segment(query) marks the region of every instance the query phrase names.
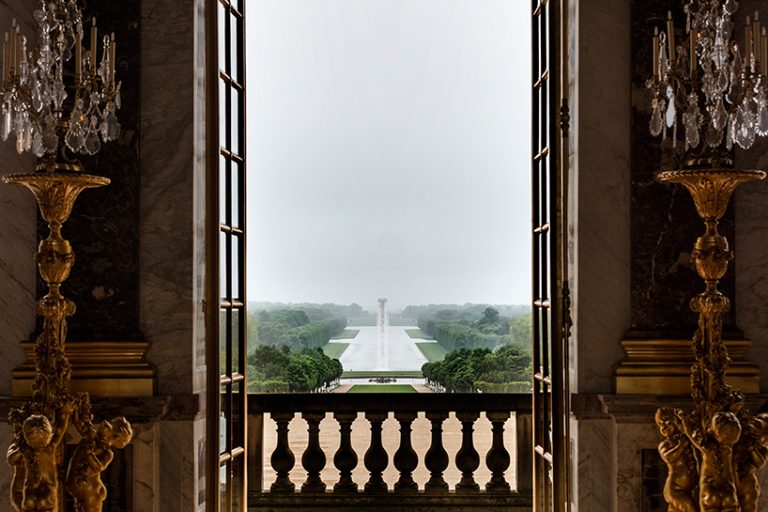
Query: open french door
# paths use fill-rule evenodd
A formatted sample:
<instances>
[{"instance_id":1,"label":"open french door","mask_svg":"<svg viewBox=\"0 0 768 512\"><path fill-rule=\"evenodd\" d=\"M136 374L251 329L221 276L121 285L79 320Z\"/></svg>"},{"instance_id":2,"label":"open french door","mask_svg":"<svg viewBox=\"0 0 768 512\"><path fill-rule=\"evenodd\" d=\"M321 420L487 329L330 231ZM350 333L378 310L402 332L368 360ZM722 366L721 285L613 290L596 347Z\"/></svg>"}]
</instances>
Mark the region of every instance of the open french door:
<instances>
[{"instance_id":1,"label":"open french door","mask_svg":"<svg viewBox=\"0 0 768 512\"><path fill-rule=\"evenodd\" d=\"M245 299L245 213L244 196L246 172L245 134L245 17L247 0L206 0L206 52L207 138L206 155L208 168L207 191L207 306L207 419L206 430L207 448L206 503L208 512L243 512L247 509L246 496L246 421L247 417Z\"/></svg>"},{"instance_id":2,"label":"open french door","mask_svg":"<svg viewBox=\"0 0 768 512\"><path fill-rule=\"evenodd\" d=\"M533 469L534 511L539 512L564 512L570 510L569 486L570 480L567 355L568 315L568 294L565 253L565 213L567 209L567 162L568 108L564 96L563 77L567 77L564 39L566 24L565 7L557 0L532 0L532 185L533 295Z\"/></svg>"}]
</instances>

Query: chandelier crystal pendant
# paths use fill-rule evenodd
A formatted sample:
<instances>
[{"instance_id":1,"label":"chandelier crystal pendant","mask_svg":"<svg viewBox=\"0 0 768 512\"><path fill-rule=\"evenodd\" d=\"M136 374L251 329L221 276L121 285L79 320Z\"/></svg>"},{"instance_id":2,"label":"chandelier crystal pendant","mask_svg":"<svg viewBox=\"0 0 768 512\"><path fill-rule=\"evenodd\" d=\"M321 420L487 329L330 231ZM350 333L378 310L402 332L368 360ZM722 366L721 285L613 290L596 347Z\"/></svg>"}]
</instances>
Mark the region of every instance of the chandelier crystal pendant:
<instances>
[{"instance_id":1,"label":"chandelier crystal pendant","mask_svg":"<svg viewBox=\"0 0 768 512\"><path fill-rule=\"evenodd\" d=\"M116 43L114 34L104 36L100 42L95 18L91 19L87 48L83 47L85 36L82 13L76 0L43 0L33 16L39 27L38 46L30 50L28 41L14 19L10 33L6 33L3 42L2 91L0 89L0 137L4 141L15 135L17 152L21 153L29 151L49 166L65 154L64 147L75 153L94 155L100 150L102 142L114 140L119 136L120 128L116 113L121 104L120 91L121 84L116 79ZM74 69L67 68L67 63L74 58ZM75 163L70 170L81 170Z\"/></svg>"},{"instance_id":2,"label":"chandelier crystal pendant","mask_svg":"<svg viewBox=\"0 0 768 512\"><path fill-rule=\"evenodd\" d=\"M651 96L651 110L650 131L652 135L672 139L672 145L676 150L681 143L692 167L715 163L733 164L725 152L730 152L735 145L748 150L757 138L768 135L768 39L765 26L761 26L758 12L746 17L744 29L745 34L743 48L732 38L735 26L732 18L738 6L737 0L689 0L684 7L686 18L686 41L677 39L671 12L667 16L666 26L656 30L653 39L653 75L646 84Z\"/></svg>"}]
</instances>

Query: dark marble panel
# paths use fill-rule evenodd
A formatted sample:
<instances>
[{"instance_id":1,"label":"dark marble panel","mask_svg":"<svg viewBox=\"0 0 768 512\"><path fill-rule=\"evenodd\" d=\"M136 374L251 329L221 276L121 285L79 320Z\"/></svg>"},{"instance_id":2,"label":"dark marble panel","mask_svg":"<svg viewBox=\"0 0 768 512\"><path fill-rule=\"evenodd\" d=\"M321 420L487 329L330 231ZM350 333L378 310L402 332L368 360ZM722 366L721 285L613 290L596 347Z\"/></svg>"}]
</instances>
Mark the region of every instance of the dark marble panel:
<instances>
[{"instance_id":1,"label":"dark marble panel","mask_svg":"<svg viewBox=\"0 0 768 512\"><path fill-rule=\"evenodd\" d=\"M99 34L114 32L117 42L118 67L116 76L122 83L122 107L117 113L123 131L119 139L102 146L101 152L94 156L81 158L87 173L108 176L113 182L105 188L86 191L79 197L70 220L64 225L63 234L73 245L77 260L70 278L63 287L64 294L76 302L78 312L70 319L68 340L138 340L142 338L139 328L139 138L140 116L139 106L140 68L140 4L137 0L105 1L90 1L84 11L85 20L96 15ZM38 233L44 237L48 230L41 225ZM43 283L39 282L39 293L43 294Z\"/></svg>"},{"instance_id":2,"label":"dark marble panel","mask_svg":"<svg viewBox=\"0 0 768 512\"><path fill-rule=\"evenodd\" d=\"M652 72L652 39L654 27L662 27L668 10L672 10L678 32L678 39L682 39L685 25L682 4L678 1L662 0L631 0L631 72L632 104L631 127L631 312L631 335L639 337L669 336L687 338L695 331L696 317L687 306L690 298L704 289L704 285L690 262L690 254L696 238L705 231L703 222L697 217L690 194L680 186L659 184L654 177L664 165L667 169L672 160L666 145L663 152L661 137L651 137L648 129L650 116L644 85ZM734 211L732 203L720 224L720 230L734 246ZM734 276L733 266L719 288L733 301L735 296ZM724 320L726 334L737 335L732 312Z\"/></svg>"},{"instance_id":3,"label":"dark marble panel","mask_svg":"<svg viewBox=\"0 0 768 512\"><path fill-rule=\"evenodd\" d=\"M641 512L660 512L667 509L667 505L663 495L663 490L668 473L668 468L663 462L657 450L655 449L641 449L641 456L642 479L641 498Z\"/></svg>"}]
</instances>

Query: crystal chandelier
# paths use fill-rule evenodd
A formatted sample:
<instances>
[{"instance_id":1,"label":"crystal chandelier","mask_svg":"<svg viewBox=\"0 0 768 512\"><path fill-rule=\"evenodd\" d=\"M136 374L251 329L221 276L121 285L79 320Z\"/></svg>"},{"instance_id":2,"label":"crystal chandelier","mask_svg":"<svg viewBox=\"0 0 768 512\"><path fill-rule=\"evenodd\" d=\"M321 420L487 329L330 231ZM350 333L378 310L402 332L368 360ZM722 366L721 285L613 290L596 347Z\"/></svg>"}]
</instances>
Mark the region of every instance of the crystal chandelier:
<instances>
[{"instance_id":1,"label":"crystal chandelier","mask_svg":"<svg viewBox=\"0 0 768 512\"><path fill-rule=\"evenodd\" d=\"M69 162L68 169L80 169L78 165L65 156L61 138L71 152L93 155L101 149L101 141L107 142L117 138L121 130L115 113L120 107L120 83L115 81L116 45L114 34L103 36L101 58L97 55L98 35L95 18L91 19L89 48L83 49L83 22L81 10L76 0L41 0L39 9L33 13L39 28L39 44L30 51L27 40L14 19L10 34L4 34L3 53L0 138L4 141L15 134L17 151L21 153L29 151L44 161L43 167L51 170L59 164ZM64 65L74 57L75 68L67 70Z\"/></svg>"},{"instance_id":2,"label":"crystal chandelier","mask_svg":"<svg viewBox=\"0 0 768 512\"><path fill-rule=\"evenodd\" d=\"M748 150L758 137L768 135L768 88L766 84L768 65L768 41L765 27L761 27L758 13L746 18L744 45L742 50L733 39L734 24L731 18L738 7L737 0L689 0L685 6L687 41L676 40L674 23L669 12L665 31L656 29L653 38L653 77L647 81L651 108L650 131L652 135L671 139L671 145L679 153L681 148L688 158L687 165L692 166L733 163L728 154L735 145Z\"/></svg>"}]
</instances>

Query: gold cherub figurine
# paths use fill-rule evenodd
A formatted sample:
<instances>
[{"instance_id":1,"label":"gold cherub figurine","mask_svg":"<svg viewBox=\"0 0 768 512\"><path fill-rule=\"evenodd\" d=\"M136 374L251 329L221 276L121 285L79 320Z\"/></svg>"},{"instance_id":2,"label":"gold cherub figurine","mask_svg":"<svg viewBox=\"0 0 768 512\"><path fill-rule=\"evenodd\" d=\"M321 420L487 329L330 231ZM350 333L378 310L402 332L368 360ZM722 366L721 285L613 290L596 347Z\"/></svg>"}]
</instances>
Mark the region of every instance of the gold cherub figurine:
<instances>
[{"instance_id":1,"label":"gold cherub figurine","mask_svg":"<svg viewBox=\"0 0 768 512\"><path fill-rule=\"evenodd\" d=\"M668 476L663 491L663 495L669 506L669 512L697 512L693 494L696 483L695 462L690 442L681 429L680 422L673 409L666 407L662 407L657 410L655 417L656 423L664 439L659 445L658 450L663 461L668 465Z\"/></svg>"},{"instance_id":2,"label":"gold cherub figurine","mask_svg":"<svg viewBox=\"0 0 768 512\"><path fill-rule=\"evenodd\" d=\"M733 469L733 447L739 439L741 434L741 426L736 414L729 412L719 412L713 415L705 432L681 414L680 417L684 432L700 452L701 456L699 488L700 512L740 512L741 508L739 503Z\"/></svg>"},{"instance_id":3,"label":"gold cherub figurine","mask_svg":"<svg viewBox=\"0 0 768 512\"><path fill-rule=\"evenodd\" d=\"M76 448L69 465L67 473L67 489L74 499L76 512L101 512L103 503L107 496L107 491L101 479L101 474L113 460L113 447L121 449L128 445L131 440L133 433L130 423L124 417L117 417L109 421L103 421L90 438L84 438Z\"/></svg>"},{"instance_id":4,"label":"gold cherub figurine","mask_svg":"<svg viewBox=\"0 0 768 512\"><path fill-rule=\"evenodd\" d=\"M68 401L61 405L53 425L45 415L33 414L27 417L22 426L20 439L12 445L8 452L8 461L15 468L12 489L13 505L16 510L22 512L48 512L58 510L58 476L56 460L58 450L68 426L73 407L72 403Z\"/></svg>"}]
</instances>

